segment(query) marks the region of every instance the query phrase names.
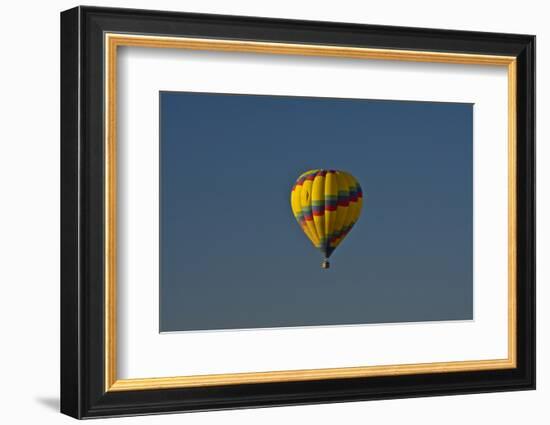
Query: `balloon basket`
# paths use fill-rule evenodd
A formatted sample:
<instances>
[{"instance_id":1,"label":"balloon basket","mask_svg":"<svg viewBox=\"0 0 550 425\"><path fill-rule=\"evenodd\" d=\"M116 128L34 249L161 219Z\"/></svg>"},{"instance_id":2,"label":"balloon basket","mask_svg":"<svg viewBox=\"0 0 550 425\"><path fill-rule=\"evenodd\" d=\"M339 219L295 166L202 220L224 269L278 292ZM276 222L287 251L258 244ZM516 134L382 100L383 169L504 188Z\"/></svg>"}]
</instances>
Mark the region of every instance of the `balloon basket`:
<instances>
[{"instance_id":1,"label":"balloon basket","mask_svg":"<svg viewBox=\"0 0 550 425\"><path fill-rule=\"evenodd\" d=\"M330 268L330 264L328 260L326 259L322 262L321 267L324 269L326 269Z\"/></svg>"}]
</instances>

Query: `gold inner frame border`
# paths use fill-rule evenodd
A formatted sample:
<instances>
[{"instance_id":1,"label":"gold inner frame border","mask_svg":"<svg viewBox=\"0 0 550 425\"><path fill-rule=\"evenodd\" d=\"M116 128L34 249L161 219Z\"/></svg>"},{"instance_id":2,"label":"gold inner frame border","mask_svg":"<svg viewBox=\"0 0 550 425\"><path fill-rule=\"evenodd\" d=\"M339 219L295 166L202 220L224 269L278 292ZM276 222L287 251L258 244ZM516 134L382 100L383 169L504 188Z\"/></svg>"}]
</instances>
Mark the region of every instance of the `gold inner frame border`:
<instances>
[{"instance_id":1,"label":"gold inner frame border","mask_svg":"<svg viewBox=\"0 0 550 425\"><path fill-rule=\"evenodd\" d=\"M127 391L227 385L367 377L491 370L516 368L517 364L516 341L517 322L516 318L517 252L517 195L516 160L517 148L516 111L516 90L517 84L516 57L506 56L352 47L211 39L106 33L104 37L105 57L104 69L105 81L104 91L105 105L104 119L105 175L104 197L105 231L104 314L105 362L104 377L105 391ZM116 138L117 118L116 102L117 96L117 52L119 46L181 49L291 55L316 56L400 61L502 66L507 67L508 79L508 357L504 359L459 361L370 366L238 373L122 379L117 378L116 266L117 262L116 224L117 198L116 166L117 160Z\"/></svg>"}]
</instances>

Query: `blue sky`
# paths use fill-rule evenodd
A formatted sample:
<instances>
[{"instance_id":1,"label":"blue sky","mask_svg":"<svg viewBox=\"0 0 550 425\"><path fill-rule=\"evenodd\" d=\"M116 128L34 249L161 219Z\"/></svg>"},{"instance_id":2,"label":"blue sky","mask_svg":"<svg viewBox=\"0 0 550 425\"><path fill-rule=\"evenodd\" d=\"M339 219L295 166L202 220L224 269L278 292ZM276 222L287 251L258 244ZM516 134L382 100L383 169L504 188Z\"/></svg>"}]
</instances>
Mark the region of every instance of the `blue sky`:
<instances>
[{"instance_id":1,"label":"blue sky","mask_svg":"<svg viewBox=\"0 0 550 425\"><path fill-rule=\"evenodd\" d=\"M161 331L249 328L439 320L472 319L472 139L473 109L471 104L365 100L172 92L161 92L161 206L161 283ZM291 187L300 173L313 168L345 169L358 179L366 196L360 220L332 256L330 270L320 269L322 257L303 234L292 214L289 201Z\"/></svg>"}]
</instances>

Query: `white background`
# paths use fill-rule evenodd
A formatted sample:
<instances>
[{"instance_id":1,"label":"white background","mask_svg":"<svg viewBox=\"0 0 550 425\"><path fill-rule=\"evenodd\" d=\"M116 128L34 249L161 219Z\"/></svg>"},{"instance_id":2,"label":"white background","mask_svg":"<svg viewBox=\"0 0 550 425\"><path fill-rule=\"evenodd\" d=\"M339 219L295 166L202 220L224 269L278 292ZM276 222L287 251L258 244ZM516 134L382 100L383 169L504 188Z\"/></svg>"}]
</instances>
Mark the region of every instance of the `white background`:
<instances>
[{"instance_id":1,"label":"white background","mask_svg":"<svg viewBox=\"0 0 550 425\"><path fill-rule=\"evenodd\" d=\"M11 424L26 423L70 423L71 419L58 415L59 342L59 11L76 5L70 1L28 2L3 4L1 30L3 44L0 86L1 98L0 186L3 197L0 212L1 282L5 291L0 303L0 323L3 338L0 359L2 422ZM550 293L547 286L550 276L550 267L545 259L550 257L550 222L540 219L538 225L538 379L538 391L293 407L117 419L110 421L124 423L254 424L261 423L384 423L453 424L484 423L513 424L517 423L546 424L550 418L546 402L550 397L550 375L549 312ZM550 113L548 98L550 67L550 29L547 24L548 12L541 1L463 1L450 3L438 1L355 2L351 1L278 1L266 2L238 0L150 1L98 1L96 5L165 9L220 13L474 30L530 33L538 35L538 117L547 117ZM550 167L542 167L550 160L549 125L541 119L538 128L538 217L550 217L550 191L546 182L550 179Z\"/></svg>"},{"instance_id":2,"label":"white background","mask_svg":"<svg viewBox=\"0 0 550 425\"><path fill-rule=\"evenodd\" d=\"M122 48L119 54L118 127L118 272L118 378L133 378L363 366L467 360L503 359L507 357L507 255L508 225L506 212L508 198L507 67L449 64L435 64L329 58L132 48ZM159 93L163 90L361 98L461 102L474 104L473 146L474 168L474 231L473 246L474 320L352 326L258 329L244 331L159 333L158 259L159 255L159 157ZM224 70L224 79L218 78L219 70Z\"/></svg>"}]
</instances>

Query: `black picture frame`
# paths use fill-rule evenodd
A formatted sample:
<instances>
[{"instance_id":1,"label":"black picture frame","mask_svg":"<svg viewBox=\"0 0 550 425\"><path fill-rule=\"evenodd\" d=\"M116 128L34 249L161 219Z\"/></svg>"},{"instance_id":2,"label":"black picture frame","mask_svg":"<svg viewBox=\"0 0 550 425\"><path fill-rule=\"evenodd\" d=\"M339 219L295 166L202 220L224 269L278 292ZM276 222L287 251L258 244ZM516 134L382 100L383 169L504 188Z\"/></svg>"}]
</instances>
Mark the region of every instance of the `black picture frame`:
<instances>
[{"instance_id":1,"label":"black picture frame","mask_svg":"<svg viewBox=\"0 0 550 425\"><path fill-rule=\"evenodd\" d=\"M76 418L83 418L305 404L535 389L535 37L530 35L489 33L229 16L93 7L77 7L61 13L61 412ZM302 381L113 392L105 391L104 292L104 144L104 32L132 33L287 43L303 43L323 45L514 56L517 60L517 366L512 369Z\"/></svg>"}]
</instances>

